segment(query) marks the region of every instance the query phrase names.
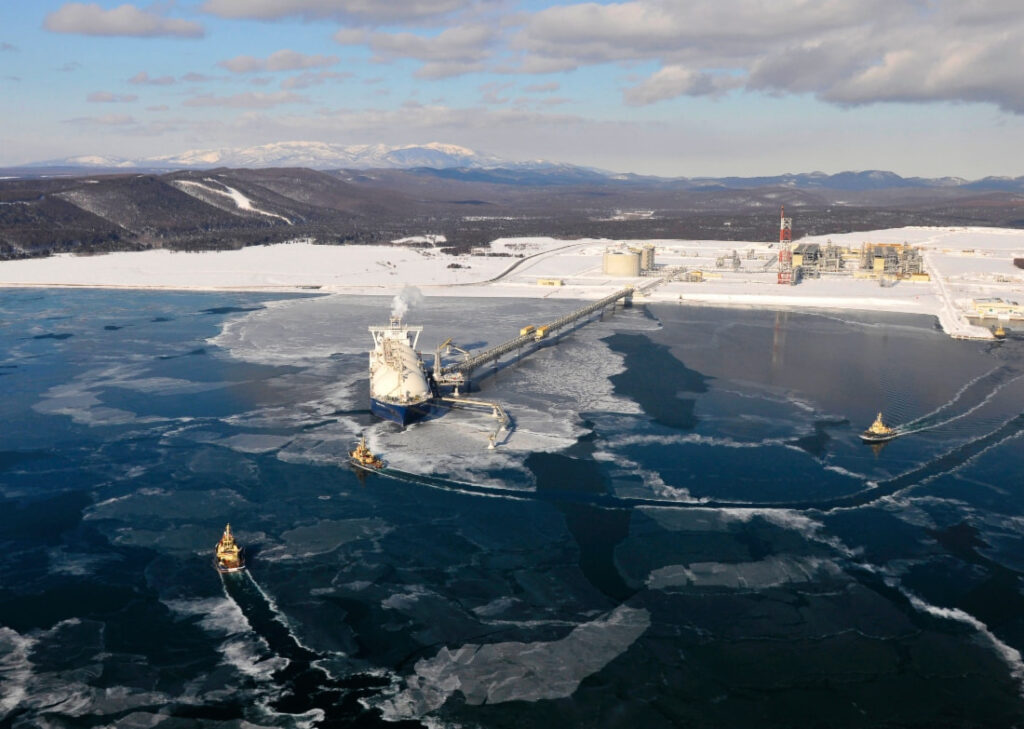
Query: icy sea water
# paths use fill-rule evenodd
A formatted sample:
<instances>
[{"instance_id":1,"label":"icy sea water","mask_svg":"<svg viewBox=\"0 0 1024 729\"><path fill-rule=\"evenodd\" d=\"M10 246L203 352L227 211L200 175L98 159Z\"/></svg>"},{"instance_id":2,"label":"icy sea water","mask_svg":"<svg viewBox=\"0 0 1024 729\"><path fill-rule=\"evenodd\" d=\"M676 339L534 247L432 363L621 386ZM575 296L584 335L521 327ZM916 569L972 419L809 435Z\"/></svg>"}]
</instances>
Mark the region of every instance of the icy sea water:
<instances>
[{"instance_id":1,"label":"icy sea water","mask_svg":"<svg viewBox=\"0 0 1024 729\"><path fill-rule=\"evenodd\" d=\"M485 448L493 422L486 414L456 411L406 429L374 420L367 411L366 326L387 320L388 298L15 290L0 294L0 727L1006 727L1023 725L1024 633L1023 342L1014 338L996 345L949 341L928 318L887 315L794 314L661 306L622 311L476 381L475 396L503 401L516 425L493 452ZM573 308L571 302L429 299L409 317L424 326L424 353L450 335L464 348L481 348ZM358 477L343 460L359 433L411 478ZM250 571L222 579L211 566L211 549L229 520L248 552ZM875 452L856 438L879 409L913 432Z\"/></svg>"}]
</instances>

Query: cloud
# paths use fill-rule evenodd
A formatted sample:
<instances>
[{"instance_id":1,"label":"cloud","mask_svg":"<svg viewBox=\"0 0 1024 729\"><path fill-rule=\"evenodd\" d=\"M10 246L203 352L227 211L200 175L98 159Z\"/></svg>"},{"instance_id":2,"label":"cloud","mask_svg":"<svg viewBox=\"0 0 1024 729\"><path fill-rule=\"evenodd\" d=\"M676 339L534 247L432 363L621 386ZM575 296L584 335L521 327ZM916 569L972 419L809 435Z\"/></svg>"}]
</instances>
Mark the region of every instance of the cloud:
<instances>
[{"instance_id":1,"label":"cloud","mask_svg":"<svg viewBox=\"0 0 1024 729\"><path fill-rule=\"evenodd\" d=\"M79 117L63 120L64 124L80 127L83 131L103 136L110 140L115 154L120 154L124 148L123 139L127 137L158 137L169 134L186 132L191 135L205 134L222 125L215 121L205 120L164 119L145 121L141 121L131 116L111 114L97 117Z\"/></svg>"},{"instance_id":2,"label":"cloud","mask_svg":"<svg viewBox=\"0 0 1024 729\"><path fill-rule=\"evenodd\" d=\"M226 96L215 96L211 94L198 95L186 100L182 105L190 107L218 107L262 109L290 103L304 103L308 101L306 97L289 92L282 91L269 93L255 92L247 92Z\"/></svg>"},{"instance_id":3,"label":"cloud","mask_svg":"<svg viewBox=\"0 0 1024 729\"><path fill-rule=\"evenodd\" d=\"M170 106L163 104L161 105L157 105L146 107L146 111L159 112L168 111Z\"/></svg>"},{"instance_id":4,"label":"cloud","mask_svg":"<svg viewBox=\"0 0 1024 729\"><path fill-rule=\"evenodd\" d=\"M2 42L0 45L0 52L15 52L21 50L16 46L7 42Z\"/></svg>"},{"instance_id":5,"label":"cloud","mask_svg":"<svg viewBox=\"0 0 1024 729\"><path fill-rule=\"evenodd\" d=\"M345 29L337 32L333 38L342 45L368 45L373 53L373 61L383 63L404 58L419 60L425 64L414 74L421 78L445 78L483 70L485 61L490 55L490 46L496 42L498 36L496 30L489 26L477 24L449 28L434 36L424 36L407 32L399 33L374 32Z\"/></svg>"},{"instance_id":6,"label":"cloud","mask_svg":"<svg viewBox=\"0 0 1024 729\"><path fill-rule=\"evenodd\" d=\"M61 67L55 69L61 72L72 72L82 68L82 64L76 61L65 62Z\"/></svg>"},{"instance_id":7,"label":"cloud","mask_svg":"<svg viewBox=\"0 0 1024 729\"><path fill-rule=\"evenodd\" d=\"M734 59L750 59L769 46L783 46L808 36L876 21L883 24L899 15L902 6L916 4L917 0L861 0L857 3L811 0L774 0L768 3L757 0L635 0L631 2L605 5L582 3L548 8L529 16L523 28L513 39L512 46L546 59L573 62L580 65L628 60L659 59L678 62L699 59L702 65L725 64Z\"/></svg>"},{"instance_id":8,"label":"cloud","mask_svg":"<svg viewBox=\"0 0 1024 729\"><path fill-rule=\"evenodd\" d=\"M99 91L88 94L86 101L94 103L120 103L133 102L138 100L137 95L131 94L116 94L104 91Z\"/></svg>"},{"instance_id":9,"label":"cloud","mask_svg":"<svg viewBox=\"0 0 1024 729\"><path fill-rule=\"evenodd\" d=\"M190 83L201 83L214 80L213 77L193 72L185 73L181 78L182 81Z\"/></svg>"},{"instance_id":10,"label":"cloud","mask_svg":"<svg viewBox=\"0 0 1024 729\"><path fill-rule=\"evenodd\" d=\"M145 71L141 71L127 81L129 83L139 85L149 85L164 86L176 83L174 78L170 76L152 77Z\"/></svg>"},{"instance_id":11,"label":"cloud","mask_svg":"<svg viewBox=\"0 0 1024 729\"><path fill-rule=\"evenodd\" d=\"M316 55L307 55L294 51L285 49L273 53L265 59L245 55L221 61L217 65L235 73L300 70L321 67L327 67L337 64L339 60L338 56Z\"/></svg>"},{"instance_id":12,"label":"cloud","mask_svg":"<svg viewBox=\"0 0 1024 729\"><path fill-rule=\"evenodd\" d=\"M473 6L475 0L366 0L207 0L202 6L203 11L223 18L271 20L292 17L298 17L308 20L329 20L358 25L399 25L437 19Z\"/></svg>"},{"instance_id":13,"label":"cloud","mask_svg":"<svg viewBox=\"0 0 1024 729\"><path fill-rule=\"evenodd\" d=\"M560 83L556 82L548 82L546 83L539 83L527 85L523 89L524 91L534 93L548 93L556 91L560 89Z\"/></svg>"},{"instance_id":14,"label":"cloud","mask_svg":"<svg viewBox=\"0 0 1024 729\"><path fill-rule=\"evenodd\" d=\"M503 72L550 73L596 64L654 62L660 67L648 79L623 91L627 104L647 104L686 95L712 95L734 87L783 95L809 93L826 102L846 106L886 102L988 102L1015 113L1024 113L1024 43L1024 14L1014 0L862 0L853 3L836 0L635 0L614 4L578 3L550 7L525 16L509 40L509 48L519 54L519 63Z\"/></svg>"},{"instance_id":15,"label":"cloud","mask_svg":"<svg viewBox=\"0 0 1024 729\"><path fill-rule=\"evenodd\" d=\"M97 3L68 3L45 17L43 27L52 32L99 36L117 36L150 37L162 36L198 38L204 35L203 27L196 22L164 17L142 10L129 3L106 11Z\"/></svg>"},{"instance_id":16,"label":"cloud","mask_svg":"<svg viewBox=\"0 0 1024 729\"><path fill-rule=\"evenodd\" d=\"M307 72L285 79L280 85L282 89L292 90L293 89L304 89L316 85L324 84L329 81L341 81L348 78L352 78L353 74L348 72L335 72L326 70L318 72Z\"/></svg>"},{"instance_id":17,"label":"cloud","mask_svg":"<svg viewBox=\"0 0 1024 729\"><path fill-rule=\"evenodd\" d=\"M644 105L684 95L695 96L717 95L741 83L729 77L694 71L678 66L665 66L641 83L626 90L623 95L625 102L630 105Z\"/></svg>"},{"instance_id":18,"label":"cloud","mask_svg":"<svg viewBox=\"0 0 1024 729\"><path fill-rule=\"evenodd\" d=\"M321 124L336 132L378 134L383 130L404 135L428 134L459 139L462 132L474 131L488 135L503 129L516 129L527 132L545 128L563 128L582 121L579 116L560 114L544 114L519 109L475 107L460 108L432 105L420 105L415 114L409 114L407 109L341 109L325 111L320 114Z\"/></svg>"},{"instance_id":19,"label":"cloud","mask_svg":"<svg viewBox=\"0 0 1024 729\"><path fill-rule=\"evenodd\" d=\"M1024 33L1024 14L1006 15L1004 6L996 2L954 3L937 4L934 12L912 28L909 22L889 27L857 27L831 38L801 43L765 55L750 66L747 88L777 93L811 93L824 101L849 106L886 102L922 103L935 102L988 102L1015 114L1024 114L1024 75L1018 71L1024 67L1024 48L1019 41Z\"/></svg>"},{"instance_id":20,"label":"cloud","mask_svg":"<svg viewBox=\"0 0 1024 729\"><path fill-rule=\"evenodd\" d=\"M510 99L507 95L502 95L502 92L506 91L514 85L513 82L489 82L477 87L481 94L481 101L489 105L499 105L507 103Z\"/></svg>"},{"instance_id":21,"label":"cloud","mask_svg":"<svg viewBox=\"0 0 1024 729\"><path fill-rule=\"evenodd\" d=\"M119 127L137 124L137 120L130 115L112 114L95 117L78 117L66 120L62 123L85 126L115 126Z\"/></svg>"}]
</instances>

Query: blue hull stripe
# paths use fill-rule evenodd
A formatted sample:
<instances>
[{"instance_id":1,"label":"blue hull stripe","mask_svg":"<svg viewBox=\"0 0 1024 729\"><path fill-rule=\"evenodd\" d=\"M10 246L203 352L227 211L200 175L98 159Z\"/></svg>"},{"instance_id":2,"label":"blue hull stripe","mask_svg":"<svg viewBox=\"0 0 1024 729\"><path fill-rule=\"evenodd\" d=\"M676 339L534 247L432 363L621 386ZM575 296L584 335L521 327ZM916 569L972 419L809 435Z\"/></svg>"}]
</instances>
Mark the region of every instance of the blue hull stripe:
<instances>
[{"instance_id":1,"label":"blue hull stripe","mask_svg":"<svg viewBox=\"0 0 1024 729\"><path fill-rule=\"evenodd\" d=\"M379 417L404 425L408 424L424 417L430 412L431 406L429 401L413 405L404 406L383 402L371 397L371 412Z\"/></svg>"}]
</instances>

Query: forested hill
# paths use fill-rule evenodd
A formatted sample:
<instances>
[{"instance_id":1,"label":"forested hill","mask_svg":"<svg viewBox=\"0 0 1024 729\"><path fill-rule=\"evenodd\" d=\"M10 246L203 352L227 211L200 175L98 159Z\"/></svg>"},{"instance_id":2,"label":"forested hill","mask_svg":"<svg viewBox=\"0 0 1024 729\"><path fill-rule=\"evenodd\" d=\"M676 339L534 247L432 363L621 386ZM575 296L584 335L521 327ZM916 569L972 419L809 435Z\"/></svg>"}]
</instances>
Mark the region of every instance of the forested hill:
<instances>
[{"instance_id":1,"label":"forested hill","mask_svg":"<svg viewBox=\"0 0 1024 729\"><path fill-rule=\"evenodd\" d=\"M775 178L711 180L688 180L604 175L579 168L553 166L540 170L504 169L401 169L318 171L301 168L221 169L150 173L26 176L0 180L0 259L31 257L61 252L92 253L165 247L180 250L215 250L309 238L323 244L371 244L424 234L442 235L452 251L466 251L502 236L723 239L772 241L777 238L779 205L794 218L794 236L915 225L982 225L1024 228L1024 193L1001 185L915 185L876 176L861 184Z\"/></svg>"}]
</instances>

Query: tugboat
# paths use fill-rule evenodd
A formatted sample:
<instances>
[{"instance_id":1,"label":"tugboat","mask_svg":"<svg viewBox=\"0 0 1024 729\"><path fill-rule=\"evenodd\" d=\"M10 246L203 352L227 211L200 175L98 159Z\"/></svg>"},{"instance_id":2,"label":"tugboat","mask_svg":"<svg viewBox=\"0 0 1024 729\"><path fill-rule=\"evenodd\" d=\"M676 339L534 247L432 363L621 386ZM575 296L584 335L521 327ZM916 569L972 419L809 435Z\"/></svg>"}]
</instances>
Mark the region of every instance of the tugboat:
<instances>
[{"instance_id":1,"label":"tugboat","mask_svg":"<svg viewBox=\"0 0 1024 729\"><path fill-rule=\"evenodd\" d=\"M351 463L360 468L368 470L381 470L384 466L383 461L369 450L365 443L365 437L362 437L359 443L354 450L349 453Z\"/></svg>"},{"instance_id":2,"label":"tugboat","mask_svg":"<svg viewBox=\"0 0 1024 729\"><path fill-rule=\"evenodd\" d=\"M227 524L224 532L216 547L214 562L216 569L223 574L238 572L243 570L245 566L241 548L235 541L229 524Z\"/></svg>"},{"instance_id":3,"label":"tugboat","mask_svg":"<svg viewBox=\"0 0 1024 729\"><path fill-rule=\"evenodd\" d=\"M884 443L894 439L898 435L894 428L887 426L883 421L881 412L879 412L875 420L869 428L860 434L860 438L864 443L873 444Z\"/></svg>"},{"instance_id":4,"label":"tugboat","mask_svg":"<svg viewBox=\"0 0 1024 729\"><path fill-rule=\"evenodd\" d=\"M1001 324L993 329L993 336L997 339L1005 339L1007 335L1006 331Z\"/></svg>"}]
</instances>

